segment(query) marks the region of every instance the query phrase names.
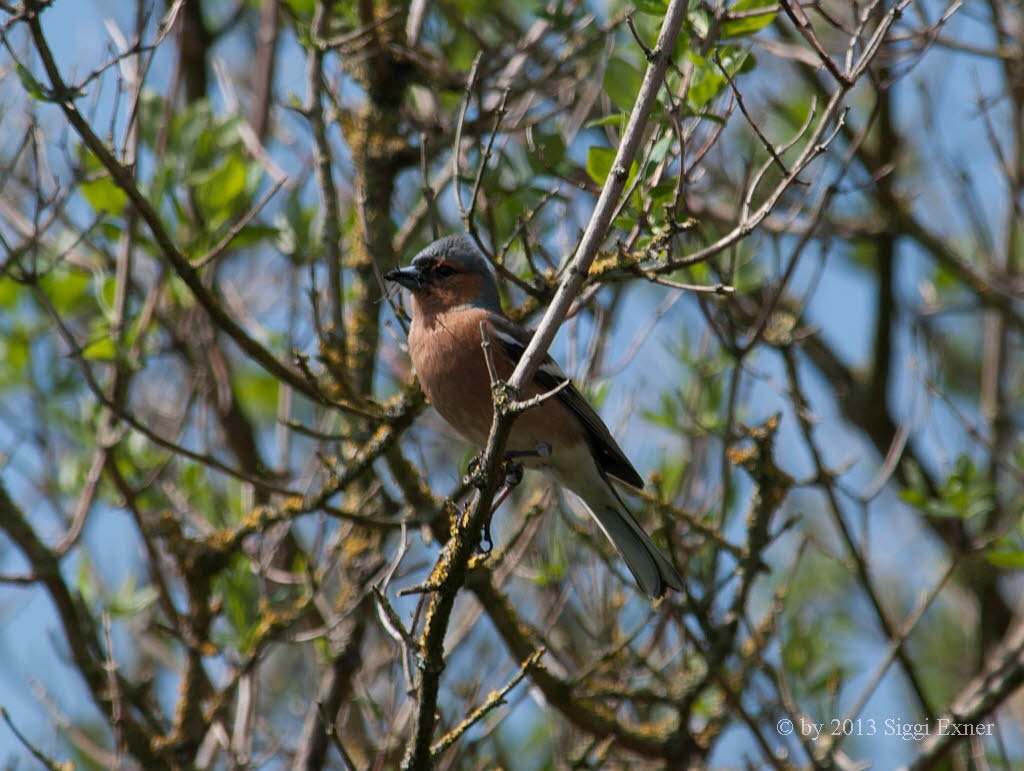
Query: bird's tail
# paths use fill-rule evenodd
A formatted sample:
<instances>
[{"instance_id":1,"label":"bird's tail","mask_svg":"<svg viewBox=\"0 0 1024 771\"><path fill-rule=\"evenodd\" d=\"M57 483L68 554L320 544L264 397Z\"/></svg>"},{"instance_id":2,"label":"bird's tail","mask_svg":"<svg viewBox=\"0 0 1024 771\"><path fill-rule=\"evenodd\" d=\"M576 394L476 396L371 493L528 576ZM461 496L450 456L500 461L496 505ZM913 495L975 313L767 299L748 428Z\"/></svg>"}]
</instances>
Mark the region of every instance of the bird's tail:
<instances>
[{"instance_id":1,"label":"bird's tail","mask_svg":"<svg viewBox=\"0 0 1024 771\"><path fill-rule=\"evenodd\" d=\"M666 556L655 545L623 502L607 478L602 475L601 485L590 485L586 495L577 494L624 561L642 590L652 597L660 597L668 587L683 592L684 588L683 580Z\"/></svg>"}]
</instances>

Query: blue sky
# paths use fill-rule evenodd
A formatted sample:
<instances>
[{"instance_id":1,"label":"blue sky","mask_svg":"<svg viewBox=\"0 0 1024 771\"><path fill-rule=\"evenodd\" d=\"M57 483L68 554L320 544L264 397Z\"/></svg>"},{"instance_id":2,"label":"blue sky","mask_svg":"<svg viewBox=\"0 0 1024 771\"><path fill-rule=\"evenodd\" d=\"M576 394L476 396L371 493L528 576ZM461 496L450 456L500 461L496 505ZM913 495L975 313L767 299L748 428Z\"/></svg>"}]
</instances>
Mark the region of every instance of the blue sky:
<instances>
[{"instance_id":1,"label":"blue sky","mask_svg":"<svg viewBox=\"0 0 1024 771\"><path fill-rule=\"evenodd\" d=\"M87 703L88 697L78 678L53 662L64 644L53 632L55 620L49 600L36 589L0 587L0 623L6 631L0 644L0 701L11 713L20 729L41 742L43 749L56 747L56 732L34 688L56 695L61 706ZM959 154L968 170L981 180L995 167L974 102L977 91L992 92L998 87L998 72L984 59L935 50L898 86L898 119L904 132L919 131L923 104L919 82L938 99L937 148ZM832 254L814 294L808 314L851 365L865 364L870 350L874 301L872 288L859 271L841 265L839 256ZM81 76L95 65L99 51L109 39L103 20L113 16L124 30L130 28L130 15L123 4L112 0L58 1L44 15L44 26L64 68ZM640 419L614 407L631 402L651 407L638 392L677 365L666 351L666 330L683 329L695 320L693 301L683 300L641 348L627 375L614 380L603 412L610 426ZM918 524L891 494L885 494L877 506L887 514L885 527L874 527L871 547L881 575L900 574L910 551L923 570L917 585L923 588L940 567L939 552L916 537ZM89 553L102 555L101 571L112 589L129 580L139 563L132 523L118 513L104 512L92 522L85 535ZM878 466L864 439L845 430L837 408L827 400L827 392L808 374L813 405L821 420L819 433L835 439L826 443L831 464L861 457L847 481L867 485ZM946 448L963 447L962 428L940 407L926 413L925 448L937 471L952 460ZM749 422L757 422L785 405L784 395L773 385L784 381L777 361L761 356L753 363L769 377L751 393ZM900 248L898 288L904 308L919 303L918 285L929 268L922 255L904 243ZM908 192L934 213L930 220L958 231L956 190L936 185ZM671 438L633 430L626 433L624 445L643 474L654 467ZM305 93L304 61L300 50L290 41L284 48L278 71L278 95ZM897 681L889 677L862 716L913 718L898 714L904 696ZM898 367L891 403L911 407L921 396L920 370ZM861 748L878 762L908 759L913 744L892 737ZM781 445L791 474L809 473L806 456L796 450L796 425L787 415ZM644 287L631 294L626 317L642 319L665 293ZM997 184L986 184L977 189L986 211L997 223L1004 208L1005 191ZM983 43L983 29L963 13L953 18L949 33ZM897 342L899 360L910 363L921 351L906 326ZM0 759L23 754L9 730L0 726ZM793 285L806 287L817 273L816 257L806 257ZM609 362L630 343L634 329L617 329ZM6 550L0 550L0 570L9 574L25 567ZM860 652L867 673L883 653L879 646L869 646ZM155 61L152 83L166 82L168 61L164 55ZM739 752L723 741L721 763L740 762ZM98 115L107 114L111 91L101 93ZM10 450L13 438L0 435L0 450ZM565 333L554 349L565 360ZM4 475L17 500L19 482ZM75 557L65 563L71 577L77 570ZM229 58L237 51L228 45L220 53ZM926 167L933 159L919 157L913 162ZM10 78L0 94L17 85ZM521 708L530 711L530 699L522 699ZM20 459L31 469L35 459ZM61 529L53 522L53 535Z\"/></svg>"}]
</instances>

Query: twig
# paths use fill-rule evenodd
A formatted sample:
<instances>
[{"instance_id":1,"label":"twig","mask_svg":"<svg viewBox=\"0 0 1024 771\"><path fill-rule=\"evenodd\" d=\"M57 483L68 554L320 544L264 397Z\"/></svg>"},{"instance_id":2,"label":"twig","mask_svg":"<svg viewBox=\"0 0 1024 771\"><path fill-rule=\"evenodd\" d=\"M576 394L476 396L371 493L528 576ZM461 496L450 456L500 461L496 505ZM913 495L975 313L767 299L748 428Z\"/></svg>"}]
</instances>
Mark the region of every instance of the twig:
<instances>
[{"instance_id":1,"label":"twig","mask_svg":"<svg viewBox=\"0 0 1024 771\"><path fill-rule=\"evenodd\" d=\"M794 4L789 0L779 0L785 12L800 33L816 52L821 62L841 85L845 88L852 86L853 79L841 72L838 66L825 50L818 40L808 19L799 3Z\"/></svg>"},{"instance_id":2,"label":"twig","mask_svg":"<svg viewBox=\"0 0 1024 771\"><path fill-rule=\"evenodd\" d=\"M792 349L786 348L782 352L796 410L799 426L806 445L812 456L818 478L827 500L831 517L853 562L858 581L869 599L880 628L888 640L896 640L897 633L887 615L862 552L858 547L843 516L834 487L830 482L830 474L813 439L812 427L808 417L809 405L801 387L796 357ZM897 647L896 656L925 716L932 722L936 713L932 708L914 664L903 644Z\"/></svg>"},{"instance_id":3,"label":"twig","mask_svg":"<svg viewBox=\"0 0 1024 771\"><path fill-rule=\"evenodd\" d=\"M920 754L908 768L912 771L934 768L938 760L971 732L963 730L978 725L1024 684L1024 624L1019 624L1008 633L1003 642L990 658L992 663L967 684L953 701L950 708L943 716L937 727L919 745Z\"/></svg>"},{"instance_id":4,"label":"twig","mask_svg":"<svg viewBox=\"0 0 1024 771\"><path fill-rule=\"evenodd\" d=\"M694 748L685 731L673 737L673 729L652 728L648 729L633 728L618 720L607 711L579 694L573 687L573 683L544 668L536 668L530 675L532 684L542 692L547 702L571 723L593 736L612 739L618 745L647 758L655 759L672 768L687 768L685 759ZM471 589L513 657L525 659L536 649L537 632L517 612L508 595L498 589L486 573L479 581L474 581ZM673 740L678 741L667 754L666 749Z\"/></svg>"},{"instance_id":5,"label":"twig","mask_svg":"<svg viewBox=\"0 0 1024 771\"><path fill-rule=\"evenodd\" d=\"M66 533L56 545L53 550L58 557L67 553L77 542L83 530L87 516L94 502L103 468L108 456L108 449L101 446L96 453L80 494L71 523Z\"/></svg>"},{"instance_id":6,"label":"twig","mask_svg":"<svg viewBox=\"0 0 1024 771\"><path fill-rule=\"evenodd\" d=\"M58 97L58 105L73 128L86 146L100 161L118 187L124 191L149 228L160 251L216 325L229 335L242 350L269 373L292 386L312 401L320 401L321 397L299 375L283 364L268 350L252 337L234 320L180 250L163 224L157 211L136 184L130 170L117 159L95 133L74 104L74 96L65 83L55 61L37 14L32 12L24 20L29 28L33 42L49 78L53 94Z\"/></svg>"},{"instance_id":7,"label":"twig","mask_svg":"<svg viewBox=\"0 0 1024 771\"><path fill-rule=\"evenodd\" d=\"M110 721L113 727L115 756L115 768L120 769L124 751L123 726L123 711L122 696L117 673L117 665L114 659L110 613L104 609L102 616L102 627L106 652L103 666L107 676L108 686L110 690L111 708Z\"/></svg>"},{"instance_id":8,"label":"twig","mask_svg":"<svg viewBox=\"0 0 1024 771\"><path fill-rule=\"evenodd\" d=\"M418 48L420 37L429 6L429 0L412 0L409 6L406 22L406 43L409 48Z\"/></svg>"},{"instance_id":9,"label":"twig","mask_svg":"<svg viewBox=\"0 0 1024 771\"><path fill-rule=\"evenodd\" d=\"M641 38L633 20L633 10L626 13L625 19L628 27L635 41L642 51L646 60L651 64L654 60L654 53Z\"/></svg>"},{"instance_id":10,"label":"twig","mask_svg":"<svg viewBox=\"0 0 1024 771\"><path fill-rule=\"evenodd\" d=\"M418 647L416 641L412 635L406 628L388 600L378 588L373 586L372 590L378 609L378 615L382 625L390 636L407 650L416 651Z\"/></svg>"},{"instance_id":11,"label":"twig","mask_svg":"<svg viewBox=\"0 0 1024 771\"><path fill-rule=\"evenodd\" d=\"M773 145L762 132L760 127L747 110L740 91L728 70L723 64L717 51L714 56L714 60L720 70L727 80L735 96L738 107L752 129L763 145L777 164L784 175L788 175L789 171ZM799 180L794 180L799 184Z\"/></svg>"},{"instance_id":12,"label":"twig","mask_svg":"<svg viewBox=\"0 0 1024 771\"><path fill-rule=\"evenodd\" d=\"M494 125L483 153L478 164L477 172L474 181L469 208L463 217L463 221L466 228L473 236L479 246L481 246L480 241L476 234L474 215L484 174L493 150L493 145L506 112L506 101L510 90L506 88L502 93L496 112Z\"/></svg>"},{"instance_id":13,"label":"twig","mask_svg":"<svg viewBox=\"0 0 1024 771\"><path fill-rule=\"evenodd\" d=\"M847 719L854 719L860 714L880 683L885 674L897 656L898 651L916 627L948 581L958 564L957 559L952 559L942 574L930 590L921 597L918 604L899 628L895 638L889 642L888 651L863 690L861 694L847 714ZM830 750L835 751L846 737L841 731L835 738Z\"/></svg>"},{"instance_id":14,"label":"twig","mask_svg":"<svg viewBox=\"0 0 1024 771\"><path fill-rule=\"evenodd\" d=\"M470 728L499 706L505 703L505 697L526 675L539 661L545 650L542 646L528 657L520 666L518 671L503 688L492 693L485 702L475 709L458 725L438 741L431 749L431 753L435 758L451 746Z\"/></svg>"},{"instance_id":15,"label":"twig","mask_svg":"<svg viewBox=\"0 0 1024 771\"><path fill-rule=\"evenodd\" d=\"M518 390L532 378L544 357L561 323L578 293L610 225L612 216L628 176L628 171L643 138L644 131L668 66L679 30L686 13L687 3L682 0L672 0L666 12L652 61L648 65L631 114L607 179L580 243L569 265L564 278L510 380L510 385Z\"/></svg>"},{"instance_id":16,"label":"twig","mask_svg":"<svg viewBox=\"0 0 1024 771\"><path fill-rule=\"evenodd\" d=\"M309 93L305 114L312 128L314 143L314 161L317 182L324 208L321 225L321 237L324 262L327 266L330 313L332 328L331 343L337 346L341 362L347 362L347 351L344 318L342 274L340 247L340 210L332 170L332 157L328 139L323 104L325 87L323 67L326 49L320 45L312 45L308 56L306 76ZM331 3L322 0L316 3L311 33L315 41L322 40L328 28Z\"/></svg>"},{"instance_id":17,"label":"twig","mask_svg":"<svg viewBox=\"0 0 1024 771\"><path fill-rule=\"evenodd\" d=\"M426 210L431 226L432 235L434 240L440 239L440 219L437 211L436 198L434 190L430 183L428 166L427 151L428 134L423 130L420 134L420 168L422 179L421 189L423 193Z\"/></svg>"},{"instance_id":18,"label":"twig","mask_svg":"<svg viewBox=\"0 0 1024 771\"><path fill-rule=\"evenodd\" d=\"M33 289L38 299L56 325L59 334L70 350L70 354L82 373L86 384L100 403L111 411L126 424L156 445L198 463L208 466L242 481L249 482L258 488L287 495L293 494L289 491L271 484L264 478L230 466L211 455L199 453L174 443L144 424L107 397L82 354L82 349L53 306L48 297L37 285L33 284Z\"/></svg>"},{"instance_id":19,"label":"twig","mask_svg":"<svg viewBox=\"0 0 1024 771\"><path fill-rule=\"evenodd\" d=\"M541 325L516 369L509 387L494 387L494 418L480 468L480 487L471 509L459 525L435 568L437 590L432 597L421 641L420 678L416 722L401 765L405 771L429 767L432 761L431 748L441 676L444 666L444 641L456 595L465 581L468 562L479 544L481 527L491 510L491 504L499 484L498 475L511 422L514 418L509 392L518 393L533 376L579 289L608 227L663 79L687 6L686 0L672 0L663 22L654 61L649 65L613 166L577 252ZM453 162L457 205L464 214L459 192L458 155L469 90L461 112ZM470 79L472 84L480 59L478 55Z\"/></svg>"},{"instance_id":20,"label":"twig","mask_svg":"<svg viewBox=\"0 0 1024 771\"><path fill-rule=\"evenodd\" d=\"M474 59L466 85L465 91L456 128L452 157L453 177L452 181L455 200L457 209L463 222L468 221L467 212L462 200L461 187L460 161L462 140L462 134L468 107L476 81L483 53L481 50Z\"/></svg>"},{"instance_id":21,"label":"twig","mask_svg":"<svg viewBox=\"0 0 1024 771\"><path fill-rule=\"evenodd\" d=\"M720 283L712 285L701 285L681 283L662 278L652 273L645 272L645 277L652 282L664 286L675 289L699 293L723 295L731 295L735 293L735 286Z\"/></svg>"},{"instance_id":22,"label":"twig","mask_svg":"<svg viewBox=\"0 0 1024 771\"><path fill-rule=\"evenodd\" d=\"M350 32L330 38L318 37L314 38L314 44L325 50L336 48L340 49L344 52L348 51L360 38L369 34L384 26L402 13L402 7L396 7L370 22Z\"/></svg>"},{"instance_id":23,"label":"twig","mask_svg":"<svg viewBox=\"0 0 1024 771\"><path fill-rule=\"evenodd\" d=\"M251 221L265 206L288 179L280 177L271 187L229 230L221 240L208 252L193 263L195 269L201 269L221 256L227 250L231 243Z\"/></svg>"},{"instance_id":24,"label":"twig","mask_svg":"<svg viewBox=\"0 0 1024 771\"><path fill-rule=\"evenodd\" d=\"M14 724L6 707L0 706L0 716L15 735L18 740L32 755L37 760L45 766L50 771L68 771L68 765L55 761L44 754L40 749L30 742Z\"/></svg>"}]
</instances>

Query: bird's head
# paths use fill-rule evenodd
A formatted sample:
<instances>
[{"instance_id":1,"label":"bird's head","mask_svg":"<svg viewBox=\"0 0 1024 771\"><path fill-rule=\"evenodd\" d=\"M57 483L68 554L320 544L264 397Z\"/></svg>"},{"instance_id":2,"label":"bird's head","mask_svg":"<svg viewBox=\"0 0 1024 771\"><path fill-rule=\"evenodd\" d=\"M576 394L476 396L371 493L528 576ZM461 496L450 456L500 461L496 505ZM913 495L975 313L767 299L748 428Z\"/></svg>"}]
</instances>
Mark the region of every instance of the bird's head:
<instances>
[{"instance_id":1,"label":"bird's head","mask_svg":"<svg viewBox=\"0 0 1024 771\"><path fill-rule=\"evenodd\" d=\"M415 312L438 312L460 307L474 307L500 312L500 300L494 270L467 235L461 234L446 237L435 241L416 255L408 267L391 271L385 275L385 279L395 282L412 291Z\"/></svg>"}]
</instances>

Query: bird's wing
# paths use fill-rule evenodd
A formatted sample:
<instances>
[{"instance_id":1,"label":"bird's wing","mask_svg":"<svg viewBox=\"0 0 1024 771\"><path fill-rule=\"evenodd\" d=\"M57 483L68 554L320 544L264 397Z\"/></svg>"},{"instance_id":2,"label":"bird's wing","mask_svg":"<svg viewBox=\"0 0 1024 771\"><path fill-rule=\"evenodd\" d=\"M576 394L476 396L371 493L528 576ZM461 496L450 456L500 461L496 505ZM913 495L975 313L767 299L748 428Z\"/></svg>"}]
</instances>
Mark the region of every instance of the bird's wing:
<instances>
[{"instance_id":1,"label":"bird's wing","mask_svg":"<svg viewBox=\"0 0 1024 771\"><path fill-rule=\"evenodd\" d=\"M553 397L558 399L575 414L585 429L592 452L598 465L604 472L625 484L638 490L644 487L644 481L614 439L602 420L575 386L571 382ZM501 344L504 351L514 363L518 364L533 335L505 317L491 314L490 319L492 331ZM534 376L534 381L542 392L550 391L569 379L550 355L546 355Z\"/></svg>"}]
</instances>

